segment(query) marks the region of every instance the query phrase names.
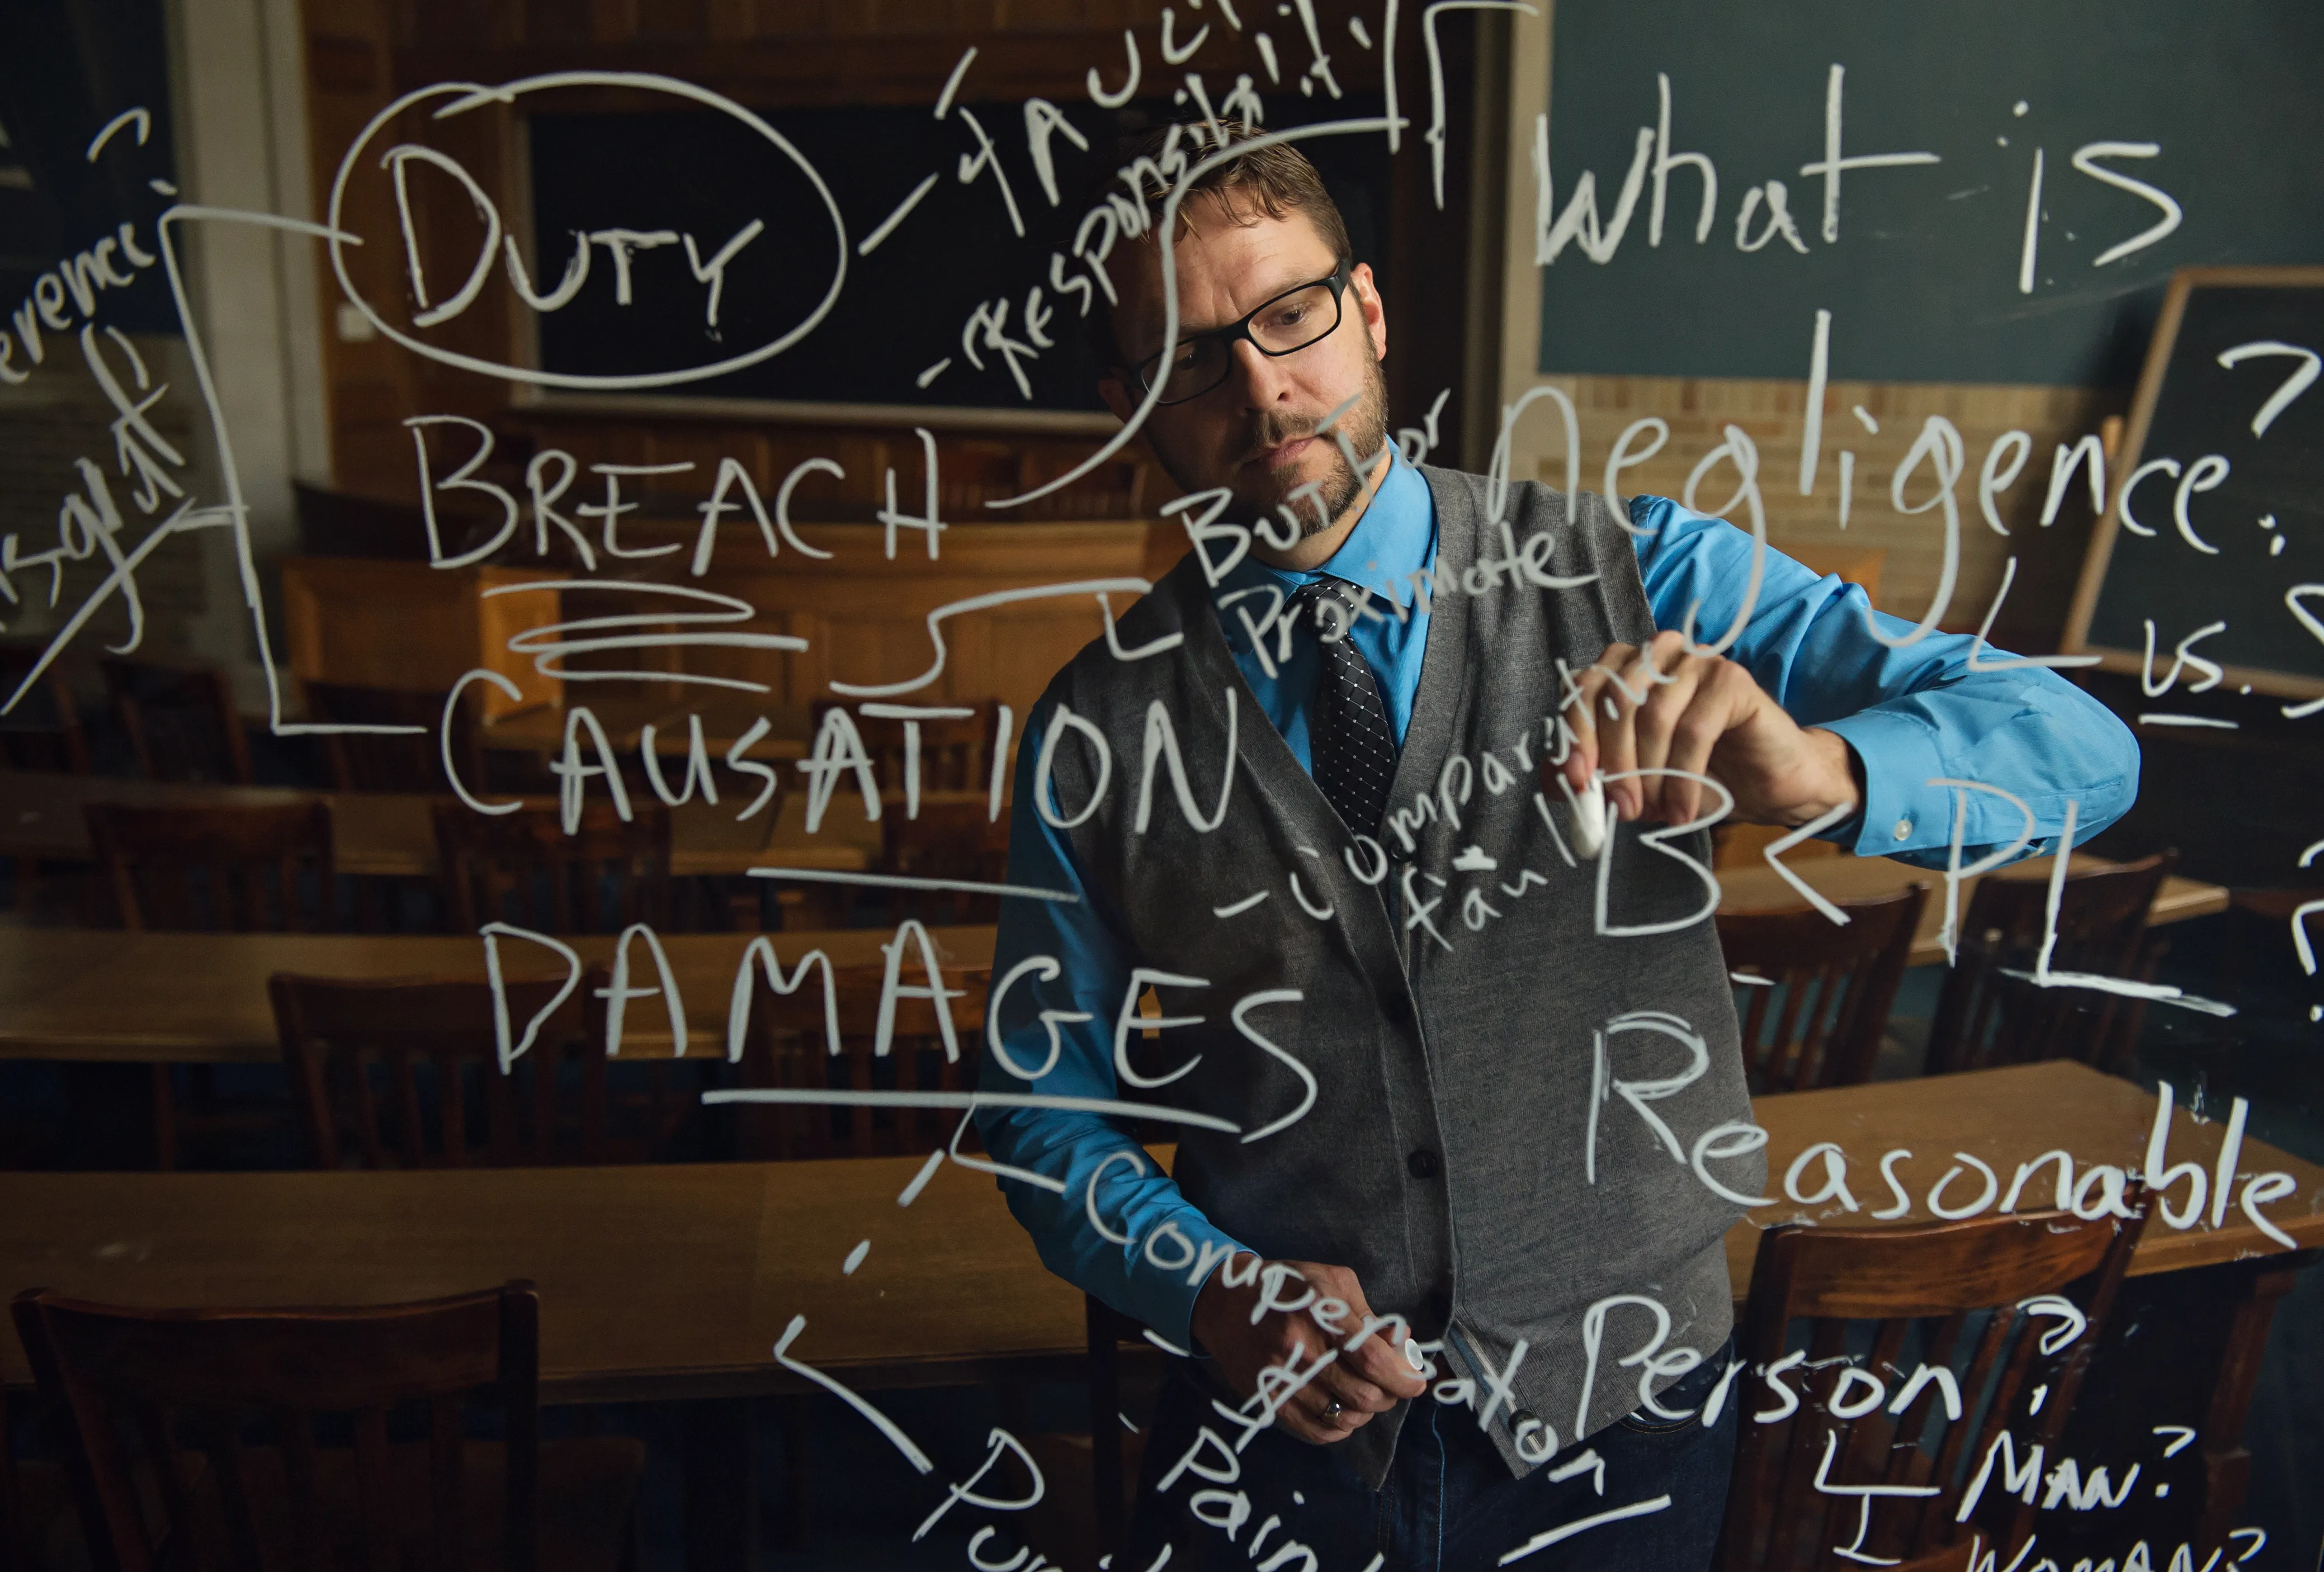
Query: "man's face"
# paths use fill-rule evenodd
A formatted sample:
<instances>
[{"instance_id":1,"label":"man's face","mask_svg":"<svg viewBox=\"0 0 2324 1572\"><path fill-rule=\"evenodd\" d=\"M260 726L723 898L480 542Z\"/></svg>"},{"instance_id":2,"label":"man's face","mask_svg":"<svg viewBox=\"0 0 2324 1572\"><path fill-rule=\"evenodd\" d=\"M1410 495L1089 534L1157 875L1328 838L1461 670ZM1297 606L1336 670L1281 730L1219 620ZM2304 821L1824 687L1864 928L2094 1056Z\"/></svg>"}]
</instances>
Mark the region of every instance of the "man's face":
<instances>
[{"instance_id":1,"label":"man's face","mask_svg":"<svg viewBox=\"0 0 2324 1572\"><path fill-rule=\"evenodd\" d=\"M1362 395L1336 425L1360 459L1378 454L1385 438L1384 316L1370 269L1362 263L1352 268L1337 328L1322 340L1288 354L1269 357L1248 341L1233 344L1226 380L1198 398L1152 410L1143 430L1167 471L1185 492L1226 486L1243 519L1255 518L1289 501L1305 535L1324 528L1313 503L1290 501L1297 488L1318 482L1323 519L1337 519L1362 487L1332 435L1315 435L1324 419L1352 395ZM1189 199L1172 250L1179 287L1179 338L1230 324L1283 292L1333 274L1338 261L1305 216L1272 219L1253 207L1230 214L1213 195ZM1158 242L1123 247L1114 327L1124 358L1134 364L1163 347L1165 315ZM1101 392L1117 417L1127 420L1142 400L1142 391L1116 372L1101 383Z\"/></svg>"}]
</instances>

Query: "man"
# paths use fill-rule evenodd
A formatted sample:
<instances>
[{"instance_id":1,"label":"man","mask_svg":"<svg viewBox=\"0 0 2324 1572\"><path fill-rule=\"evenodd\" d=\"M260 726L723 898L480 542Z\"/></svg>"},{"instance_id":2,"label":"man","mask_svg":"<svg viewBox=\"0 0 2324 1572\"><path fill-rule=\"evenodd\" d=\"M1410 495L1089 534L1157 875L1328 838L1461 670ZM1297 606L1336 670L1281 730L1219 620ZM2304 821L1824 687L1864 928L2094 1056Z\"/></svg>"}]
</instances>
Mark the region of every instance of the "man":
<instances>
[{"instance_id":1,"label":"man","mask_svg":"<svg viewBox=\"0 0 2324 1572\"><path fill-rule=\"evenodd\" d=\"M1767 552L1764 580L1723 655L1704 648L1747 607L1750 537L1653 498L1629 507L1516 484L1496 520L1483 478L1382 458L1388 323L1314 170L1288 144L1196 151L1175 163L1160 140L1145 150L1176 188L1158 234L1115 248L1102 394L1125 421L1153 397L1144 433L1183 492L1213 493L1250 539L1213 524L1197 549L1059 676L1028 721L1016 773L1010 882L1053 896L1004 904L984 1089L1076 1105L982 1107L978 1122L1011 1205L1053 1269L1187 1350L1148 1429L1139 1512L1116 1572L1172 1567L1480 1567L1539 1540L1529 1567L1701 1568L1711 1558L1733 1448L1724 1233L1762 1183L1729 986L1696 860L1721 787L1740 820L1825 829L1855 850L1942 863L1955 832L1953 778L1986 782L2031 804L2034 852L2053 845L2070 797L2091 833L2129 805L2137 755L2119 722L2044 669L1969 670L1971 643L1873 616L1861 593ZM1971 857L2025 827L2000 795L1960 793ZM1169 1176L1139 1147L1126 1103L1179 1145ZM1164 1020L1139 1024L1149 985Z\"/></svg>"}]
</instances>

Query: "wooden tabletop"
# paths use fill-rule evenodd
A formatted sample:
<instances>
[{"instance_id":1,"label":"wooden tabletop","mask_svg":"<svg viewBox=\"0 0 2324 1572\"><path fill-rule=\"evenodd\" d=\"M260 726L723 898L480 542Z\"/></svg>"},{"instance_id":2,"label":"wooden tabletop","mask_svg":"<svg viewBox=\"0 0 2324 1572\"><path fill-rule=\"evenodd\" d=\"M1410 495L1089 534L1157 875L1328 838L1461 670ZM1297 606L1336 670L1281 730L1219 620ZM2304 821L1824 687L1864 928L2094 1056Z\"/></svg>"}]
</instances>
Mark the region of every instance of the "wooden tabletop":
<instances>
[{"instance_id":1,"label":"wooden tabletop","mask_svg":"<svg viewBox=\"0 0 2324 1572\"><path fill-rule=\"evenodd\" d=\"M109 803L137 806L293 804L322 799L332 808L337 866L342 874L428 878L437 870L429 795L319 793L294 789L161 783L129 778L0 770L0 856L29 856L62 861L88 861L92 855L83 809L88 803ZM778 817L735 818L752 799L746 796L713 806L696 800L672 810L672 871L680 876L733 874L770 863L835 871L862 871L880 847L880 827L864 818L860 797L836 795L816 835L807 833L803 795L788 795Z\"/></svg>"},{"instance_id":2,"label":"wooden tabletop","mask_svg":"<svg viewBox=\"0 0 2324 1572\"><path fill-rule=\"evenodd\" d=\"M484 943L474 936L161 933L74 929L0 929L0 1057L121 1062L275 1062L281 1055L266 991L266 979L278 971L344 978L484 975ZM686 1004L696 1053L724 1053L725 1019L734 975L752 934L662 935ZM785 967L818 947L838 966L880 964L890 930L779 933L770 936ZM932 928L942 965L969 969L990 967L996 929L985 925ZM511 939L500 946L506 977L562 976L563 961L536 943ZM658 1003L624 1043L644 1053L668 1052L667 1028L655 1034ZM614 941L609 937L567 938L586 963L612 961ZM632 950L632 965L648 965L643 951Z\"/></svg>"},{"instance_id":3,"label":"wooden tabletop","mask_svg":"<svg viewBox=\"0 0 2324 1572\"><path fill-rule=\"evenodd\" d=\"M1818 857L1787 864L1802 879L1831 900L1872 900L1900 893L1915 881L1932 887L1916 934L1909 965L1943 964L1946 957L1939 938L1944 916L1943 870L1918 868L1885 858ZM1762 863L1720 870L1720 914L1799 909L1809 904L1772 869ZM2227 910L2231 894L2224 887L2175 876L2167 878L2150 910L2150 924L2164 924ZM2040 880L2049 878L2053 863L2046 858L2013 865L1981 878ZM2079 851L2070 855L2070 869L2074 871L2101 871L2119 864ZM1961 880L1960 909L1964 914L1978 878Z\"/></svg>"},{"instance_id":4,"label":"wooden tabletop","mask_svg":"<svg viewBox=\"0 0 2324 1572\"><path fill-rule=\"evenodd\" d=\"M790 1356L862 1384L942 1384L982 1379L1001 1361L1078 1358L1084 1334L1081 1295L1047 1273L989 1176L948 1163L907 1208L896 1203L924 1160L908 1157L784 1163L398 1172L0 1175L0 1295L40 1285L104 1301L134 1303L382 1303L448 1294L519 1276L534 1280L542 1293L542 1390L549 1402L633 1401L805 1390L805 1384L773 1363L770 1349L794 1314L807 1318ZM12 1330L0 1334L0 1375L21 1387L28 1374ZM840 1270L852 1247L869 1237L872 1249L853 1274Z\"/></svg>"},{"instance_id":5,"label":"wooden tabletop","mask_svg":"<svg viewBox=\"0 0 2324 1572\"><path fill-rule=\"evenodd\" d=\"M989 1176L947 1163L907 1207L898 1204L921 1158L786 1163L414 1172L0 1174L0 1297L38 1285L102 1301L157 1305L355 1304L413 1300L529 1276L541 1290L543 1395L557 1402L647 1400L800 1390L800 1379L774 1364L770 1349L794 1315L807 1321L790 1355L859 1386L983 1381L1003 1362L1074 1371L1084 1344L1081 1296L1046 1272ZM1957 1148L1985 1158L2007 1180L2016 1163L2062 1146L2080 1163L2140 1162L2154 1103L2135 1087L2069 1062L1759 1099L1775 1180L1812 1140L1837 1140L1849 1152L1850 1183L1867 1209L1885 1204L1877 1159L1896 1145L1915 1154L1896 1167L1918 1202ZM2217 1264L2276 1247L2232 1208L2225 1228L2148 1231L2132 1271L2143 1273ZM2324 1170L2247 1141L2238 1168L2292 1172L2299 1190L2266 1213L2304 1246L2324 1245ZM1805 1209L1784 1205L1738 1225L1729 1242L1738 1298L1746 1292L1757 1227ZM2220 1125L2199 1126L2178 1115L2170 1156L2201 1161L2218 1146ZM20 1386L28 1375L13 1332L0 1332L0 1375ZM852 1276L839 1268L862 1240L871 1253Z\"/></svg>"}]
</instances>

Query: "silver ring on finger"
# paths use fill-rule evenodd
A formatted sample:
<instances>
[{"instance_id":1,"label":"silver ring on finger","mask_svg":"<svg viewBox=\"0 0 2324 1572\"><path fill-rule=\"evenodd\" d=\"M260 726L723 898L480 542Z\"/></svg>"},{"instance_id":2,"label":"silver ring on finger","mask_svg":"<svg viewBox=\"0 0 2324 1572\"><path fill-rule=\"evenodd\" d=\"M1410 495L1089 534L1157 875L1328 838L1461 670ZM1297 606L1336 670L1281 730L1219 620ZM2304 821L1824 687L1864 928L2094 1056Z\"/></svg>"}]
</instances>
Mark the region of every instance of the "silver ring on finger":
<instances>
[{"instance_id":1,"label":"silver ring on finger","mask_svg":"<svg viewBox=\"0 0 2324 1572\"><path fill-rule=\"evenodd\" d=\"M1335 1420L1344 1411L1345 1405L1340 1399L1333 1397L1327 1400L1323 1417L1328 1420Z\"/></svg>"}]
</instances>

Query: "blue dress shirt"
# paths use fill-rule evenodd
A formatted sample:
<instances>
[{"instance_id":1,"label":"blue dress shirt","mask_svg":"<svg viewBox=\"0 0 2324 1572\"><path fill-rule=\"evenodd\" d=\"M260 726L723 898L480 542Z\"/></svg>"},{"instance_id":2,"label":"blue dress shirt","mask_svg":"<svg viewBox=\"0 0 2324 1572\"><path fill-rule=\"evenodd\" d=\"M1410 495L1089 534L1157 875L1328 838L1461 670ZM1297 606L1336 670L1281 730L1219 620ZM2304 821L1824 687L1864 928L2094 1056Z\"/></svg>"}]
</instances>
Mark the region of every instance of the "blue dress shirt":
<instances>
[{"instance_id":1,"label":"blue dress shirt","mask_svg":"<svg viewBox=\"0 0 2324 1572\"><path fill-rule=\"evenodd\" d=\"M1941 869L1949 859L1957 795L1966 801L1963 861L1999 849L2020 834L2025 816L2001 796L1928 785L1933 778L1984 782L2022 798L2035 819L2027 857L2054 850L2068 800L2078 802L2077 841L2097 833L2127 809L2135 796L2139 757L2129 731L2105 709L2045 667L1996 666L2012 658L1966 636L1934 633L1898 648L1872 638L1869 624L1897 639L1914 625L1872 610L1862 588L1813 572L1769 548L1759 597L1729 655L1801 724L1821 726L1846 739L1864 768L1864 812L1831 834L1852 850ZM1121 1125L1102 1115L1074 1110L980 1108L976 1117L987 1149L998 1162L1062 1183L1062 1190L1003 1178L1008 1202L1052 1271L1133 1314L1183 1347L1199 1287L1144 1264L1121 1237L1142 1241L1171 1224L1194 1246L1241 1247L1189 1203ZM1031 778L1038 746L1019 749L1009 861L1010 883L1075 893L1080 901L1005 900L993 965L996 982L1030 957L1053 956L1062 968L1051 981L1032 970L1010 988L999 1029L1019 1069L1056 1062L1037 1082L1022 1080L988 1053L980 1071L984 1089L1115 1099L1112 1034L1138 957L1125 948L1122 924L1083 879L1065 835L1034 813ZM1345 543L1319 571L1371 591L1384 618L1358 617L1349 634L1379 680L1391 729L1401 745L1419 684L1428 619L1413 585L1437 556L1437 519L1426 482L1399 458ZM1639 566L1656 627L1680 628L1692 607L1697 639L1716 639L1739 611L1754 545L1748 532L1656 497L1630 502ZM1277 568L1246 556L1213 591L1226 639L1255 699L1305 767L1312 768L1306 722L1321 664L1313 638L1294 639L1286 657L1267 616L1277 599L1320 575ZM1024 736L1038 740L1049 723L1046 706L1028 717Z\"/></svg>"}]
</instances>

